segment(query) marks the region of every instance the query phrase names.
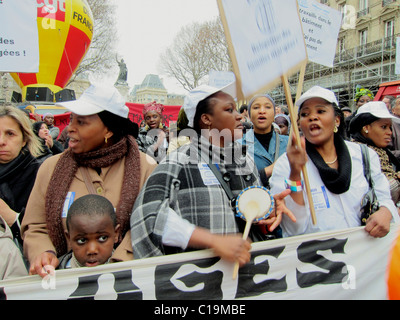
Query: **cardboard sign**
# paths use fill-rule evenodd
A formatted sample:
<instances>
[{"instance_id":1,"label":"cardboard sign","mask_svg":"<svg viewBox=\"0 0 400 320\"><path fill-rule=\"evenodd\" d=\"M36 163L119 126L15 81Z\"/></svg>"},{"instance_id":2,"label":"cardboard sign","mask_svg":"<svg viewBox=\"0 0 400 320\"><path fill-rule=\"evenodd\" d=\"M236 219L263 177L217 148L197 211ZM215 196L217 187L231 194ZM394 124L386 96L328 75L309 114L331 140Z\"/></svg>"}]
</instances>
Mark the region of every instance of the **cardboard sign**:
<instances>
[{"instance_id":1,"label":"cardboard sign","mask_svg":"<svg viewBox=\"0 0 400 320\"><path fill-rule=\"evenodd\" d=\"M338 36L342 21L342 16L340 11L333 9L314 0L299 0L299 11L303 27L304 36L307 48L308 56L310 61L329 67L333 67L336 50Z\"/></svg>"},{"instance_id":2,"label":"cardboard sign","mask_svg":"<svg viewBox=\"0 0 400 320\"><path fill-rule=\"evenodd\" d=\"M282 9L283 2L278 0L218 0L219 9L226 36L230 54L238 84L237 86L238 98L249 98L257 92L266 91L274 87L281 81L281 77L298 71L300 67L307 59L307 55L301 23L296 0L286 0Z\"/></svg>"},{"instance_id":3,"label":"cardboard sign","mask_svg":"<svg viewBox=\"0 0 400 320\"><path fill-rule=\"evenodd\" d=\"M0 19L1 23L0 34L0 72L6 72L35 73L39 71L39 46L37 20L37 4L35 0L2 0L0 3Z\"/></svg>"}]
</instances>

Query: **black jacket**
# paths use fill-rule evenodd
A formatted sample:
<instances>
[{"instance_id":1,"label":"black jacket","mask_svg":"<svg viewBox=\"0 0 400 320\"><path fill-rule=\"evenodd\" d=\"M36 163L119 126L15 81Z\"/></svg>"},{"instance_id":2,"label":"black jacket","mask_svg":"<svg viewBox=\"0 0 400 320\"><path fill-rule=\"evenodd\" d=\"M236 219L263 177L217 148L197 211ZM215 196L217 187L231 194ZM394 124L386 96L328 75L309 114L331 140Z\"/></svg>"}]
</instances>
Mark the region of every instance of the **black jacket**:
<instances>
[{"instance_id":1,"label":"black jacket","mask_svg":"<svg viewBox=\"0 0 400 320\"><path fill-rule=\"evenodd\" d=\"M18 157L9 163L0 165L0 198L4 200L12 210L20 214L19 217L19 223L14 224L11 228L15 237L20 238L19 229L19 225L24 215L26 206L35 181L37 172L41 163L30 154L28 150L24 147Z\"/></svg>"}]
</instances>

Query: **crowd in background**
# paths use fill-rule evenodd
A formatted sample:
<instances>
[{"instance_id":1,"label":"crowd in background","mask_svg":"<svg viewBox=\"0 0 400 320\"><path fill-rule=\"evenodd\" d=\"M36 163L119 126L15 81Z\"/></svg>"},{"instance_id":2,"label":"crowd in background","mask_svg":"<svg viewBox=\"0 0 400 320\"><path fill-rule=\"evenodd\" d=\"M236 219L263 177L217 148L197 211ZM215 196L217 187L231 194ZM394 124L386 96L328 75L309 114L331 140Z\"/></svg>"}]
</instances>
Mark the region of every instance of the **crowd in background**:
<instances>
[{"instance_id":1,"label":"crowd in background","mask_svg":"<svg viewBox=\"0 0 400 320\"><path fill-rule=\"evenodd\" d=\"M204 86L193 89L186 97L177 121L170 129L162 123L164 106L155 102L145 105L143 111L144 122L139 127L128 119L129 110L116 89L91 86L80 99L59 104L71 112L70 123L62 133L54 124L54 114L45 114L42 119L32 120L23 110L11 105L2 105L0 112L0 278L5 279L32 274L46 276L50 269L85 267L207 248L223 259L243 265L250 261L251 242L364 225L367 233L374 237L384 237L390 230L391 222L399 220L400 183L400 98L386 97L383 102L374 101L373 92L363 88L357 89L354 111L341 107L332 91L316 86L305 92L296 103L301 142L293 133L288 108L276 105L274 99L267 94L256 95L248 103L238 106L232 85L222 89ZM241 238L246 222L236 215L232 201L240 192L252 186L268 189L276 202L271 214L253 224L247 241ZM379 208L363 222L361 201L370 188L364 174L362 145L366 145ZM313 223L306 201L302 171L304 167L309 171L318 217L317 224Z\"/></svg>"}]
</instances>

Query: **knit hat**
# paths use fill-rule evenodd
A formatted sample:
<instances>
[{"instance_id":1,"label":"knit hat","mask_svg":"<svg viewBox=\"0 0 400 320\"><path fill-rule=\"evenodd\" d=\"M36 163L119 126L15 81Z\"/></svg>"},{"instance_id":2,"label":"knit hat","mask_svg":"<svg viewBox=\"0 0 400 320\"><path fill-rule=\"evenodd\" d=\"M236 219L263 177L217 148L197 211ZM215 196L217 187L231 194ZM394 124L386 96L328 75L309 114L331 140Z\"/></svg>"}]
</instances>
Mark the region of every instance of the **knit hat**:
<instances>
[{"instance_id":1,"label":"knit hat","mask_svg":"<svg viewBox=\"0 0 400 320\"><path fill-rule=\"evenodd\" d=\"M274 100L270 95L266 94L257 94L259 95L255 95L250 101L248 105L248 110L249 114L251 112L251 108L256 99L261 97L265 97L271 101L274 107L274 113L275 115L275 110L276 104Z\"/></svg>"}]
</instances>

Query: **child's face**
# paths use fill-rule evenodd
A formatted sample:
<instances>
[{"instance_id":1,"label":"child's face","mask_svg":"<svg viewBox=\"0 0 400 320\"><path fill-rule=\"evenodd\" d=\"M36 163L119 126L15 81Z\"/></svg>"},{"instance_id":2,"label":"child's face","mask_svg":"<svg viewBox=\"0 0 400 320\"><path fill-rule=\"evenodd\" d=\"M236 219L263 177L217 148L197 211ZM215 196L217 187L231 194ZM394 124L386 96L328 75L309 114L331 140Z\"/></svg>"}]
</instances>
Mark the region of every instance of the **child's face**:
<instances>
[{"instance_id":1,"label":"child's face","mask_svg":"<svg viewBox=\"0 0 400 320\"><path fill-rule=\"evenodd\" d=\"M103 215L76 215L71 219L69 227L70 232L66 234L69 241L75 257L81 265L88 267L92 267L106 263L111 256L115 244L118 240L119 232L119 225L114 229L111 217Z\"/></svg>"}]
</instances>

